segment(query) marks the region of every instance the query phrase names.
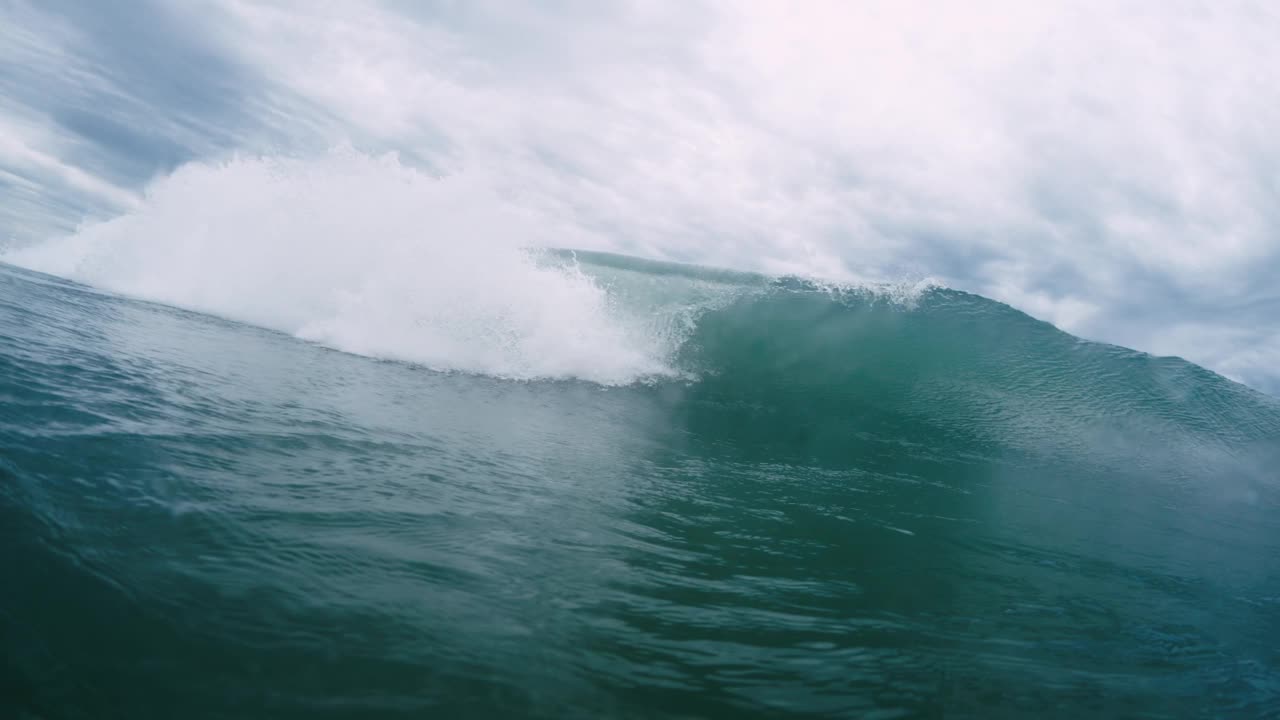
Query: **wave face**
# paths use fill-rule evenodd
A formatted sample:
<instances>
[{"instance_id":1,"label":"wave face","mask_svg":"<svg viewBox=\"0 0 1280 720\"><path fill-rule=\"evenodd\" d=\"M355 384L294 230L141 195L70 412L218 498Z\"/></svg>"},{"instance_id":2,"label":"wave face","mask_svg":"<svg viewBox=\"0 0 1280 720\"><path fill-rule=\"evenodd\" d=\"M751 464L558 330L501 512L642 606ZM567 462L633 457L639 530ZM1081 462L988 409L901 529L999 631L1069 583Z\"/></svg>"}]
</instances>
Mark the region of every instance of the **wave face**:
<instances>
[{"instance_id":1,"label":"wave face","mask_svg":"<svg viewBox=\"0 0 1280 720\"><path fill-rule=\"evenodd\" d=\"M9 554L0 601L0 696L20 718L159 717L1260 717L1280 705L1280 402L1190 364L1079 340L994 301L938 287L851 288L567 251L532 254L499 243L443 254L369 235L370 253L286 253L256 224L224 254L210 238L158 260L151 237L168 226L158 209L10 259L91 281L112 292L0 264L0 542ZM312 232L342 234L318 218Z\"/></svg>"}]
</instances>

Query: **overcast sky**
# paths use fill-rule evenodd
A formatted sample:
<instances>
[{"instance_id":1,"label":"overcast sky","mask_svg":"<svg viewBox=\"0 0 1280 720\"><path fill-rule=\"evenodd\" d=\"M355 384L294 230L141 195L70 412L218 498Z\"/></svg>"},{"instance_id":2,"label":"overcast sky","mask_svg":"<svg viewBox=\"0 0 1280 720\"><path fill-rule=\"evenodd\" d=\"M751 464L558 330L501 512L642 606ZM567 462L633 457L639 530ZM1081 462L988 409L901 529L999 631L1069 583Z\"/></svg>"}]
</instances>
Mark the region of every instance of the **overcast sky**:
<instances>
[{"instance_id":1,"label":"overcast sky","mask_svg":"<svg viewBox=\"0 0 1280 720\"><path fill-rule=\"evenodd\" d=\"M996 1L606 2L600 0L380 2L35 2L0 0L0 242L17 247L71 232L83 221L129 213L143 202L146 186L187 162L220 162L234 152L309 157L344 142L368 153L398 152L403 161L442 178L465 175L498 196L555 216L574 244L646 256L756 270L873 280L929 278L1008 303L1081 336L1189 359L1276 395L1280 387L1280 6L1269 2L1171 0L1037 3Z\"/></svg>"}]
</instances>

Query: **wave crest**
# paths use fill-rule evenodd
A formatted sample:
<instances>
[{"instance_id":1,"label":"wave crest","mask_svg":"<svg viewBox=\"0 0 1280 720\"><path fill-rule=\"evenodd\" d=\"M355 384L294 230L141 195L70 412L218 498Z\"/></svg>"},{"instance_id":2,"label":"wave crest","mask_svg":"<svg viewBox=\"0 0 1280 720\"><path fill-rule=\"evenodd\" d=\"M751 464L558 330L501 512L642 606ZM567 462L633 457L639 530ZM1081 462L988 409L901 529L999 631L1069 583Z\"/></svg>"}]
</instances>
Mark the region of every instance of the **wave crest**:
<instances>
[{"instance_id":1,"label":"wave crest","mask_svg":"<svg viewBox=\"0 0 1280 720\"><path fill-rule=\"evenodd\" d=\"M442 371L466 371L516 379L579 378L610 385L673 372L668 361L679 341L670 330L639 321L571 262L546 263L527 249L557 238L555 224L502 201L462 175L441 180L401 164L394 156L374 157L343 149L318 160L236 158L220 164L192 163L149 186L142 206L124 216L82 227L73 235L5 254L4 261L123 294L259 325L355 353L414 362Z\"/></svg>"}]
</instances>

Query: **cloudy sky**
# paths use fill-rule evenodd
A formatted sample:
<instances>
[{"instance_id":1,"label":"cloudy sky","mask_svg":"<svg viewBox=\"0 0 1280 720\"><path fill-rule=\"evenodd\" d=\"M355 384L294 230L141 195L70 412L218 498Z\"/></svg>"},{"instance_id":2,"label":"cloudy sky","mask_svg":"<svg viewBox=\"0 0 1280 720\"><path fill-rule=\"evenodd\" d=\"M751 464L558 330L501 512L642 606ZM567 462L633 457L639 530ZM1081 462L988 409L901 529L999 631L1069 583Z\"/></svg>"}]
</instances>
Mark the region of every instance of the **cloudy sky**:
<instances>
[{"instance_id":1,"label":"cloudy sky","mask_svg":"<svg viewBox=\"0 0 1280 720\"><path fill-rule=\"evenodd\" d=\"M1267 2L1154 0L1065 2L864 0L627 2L556 0L524 4L502 0L87 2L0 0L0 242L14 249L73 232L83 222L129 214L148 202L147 188L186 163L222 163L235 154L321 158L338 144L369 154L397 153L403 163L442 180L463 177L490 196L553 219L565 244L753 270L867 280L930 279L1001 300L1084 337L1187 358L1268 392L1280 394L1280 34L1280 6Z\"/></svg>"}]
</instances>

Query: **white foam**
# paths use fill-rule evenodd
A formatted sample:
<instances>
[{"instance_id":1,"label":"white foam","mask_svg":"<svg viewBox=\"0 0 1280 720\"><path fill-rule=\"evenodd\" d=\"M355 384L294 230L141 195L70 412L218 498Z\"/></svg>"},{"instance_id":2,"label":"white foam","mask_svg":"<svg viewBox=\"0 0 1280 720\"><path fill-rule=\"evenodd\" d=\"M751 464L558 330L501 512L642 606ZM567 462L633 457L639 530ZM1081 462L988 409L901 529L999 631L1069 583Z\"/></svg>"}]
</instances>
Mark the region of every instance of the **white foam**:
<instances>
[{"instance_id":1,"label":"white foam","mask_svg":"<svg viewBox=\"0 0 1280 720\"><path fill-rule=\"evenodd\" d=\"M316 160L238 158L219 164L189 164L150 186L140 207L112 220L86 225L73 235L5 254L3 260L120 293L268 327L350 352L416 362L439 370L472 372L517 379L578 378L605 384L623 384L671 371L667 361L680 339L629 317L597 283L571 266L538 264L524 249L556 241L554 225L501 201L463 175L439 179L403 165L393 156L373 158L345 149Z\"/></svg>"}]
</instances>

